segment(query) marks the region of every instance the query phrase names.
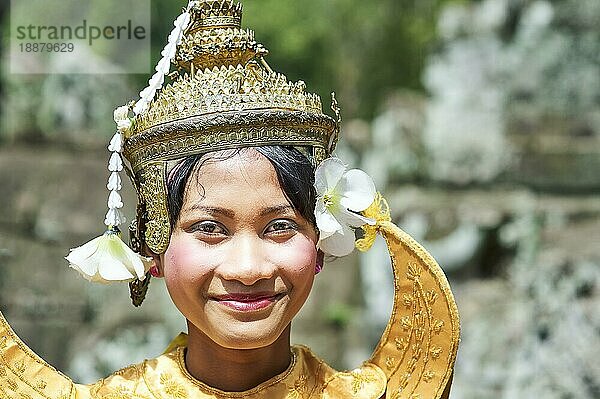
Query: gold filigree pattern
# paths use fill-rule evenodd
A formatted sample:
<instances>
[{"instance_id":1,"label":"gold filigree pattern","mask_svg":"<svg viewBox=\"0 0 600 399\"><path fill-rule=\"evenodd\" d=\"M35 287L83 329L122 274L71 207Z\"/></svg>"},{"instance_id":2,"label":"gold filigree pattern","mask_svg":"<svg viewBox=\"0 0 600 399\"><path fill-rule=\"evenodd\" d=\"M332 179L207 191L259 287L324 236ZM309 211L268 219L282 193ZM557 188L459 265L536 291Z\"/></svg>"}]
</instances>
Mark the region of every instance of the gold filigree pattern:
<instances>
[{"instance_id":1,"label":"gold filigree pattern","mask_svg":"<svg viewBox=\"0 0 600 399\"><path fill-rule=\"evenodd\" d=\"M171 375L164 373L160 375L160 383L163 385L165 394L169 396L172 399L187 399L188 395L186 389L180 384L175 381Z\"/></svg>"},{"instance_id":2,"label":"gold filigree pattern","mask_svg":"<svg viewBox=\"0 0 600 399\"><path fill-rule=\"evenodd\" d=\"M382 338L371 359L374 363L383 365L388 378L388 397L399 399L409 399L413 397L440 398L450 379L456 354L459 335L458 315L455 303L442 271L430 255L409 236L391 223L381 223L380 231L384 233L392 258L395 280L395 303L392 316ZM440 334L449 325L451 335ZM396 360L392 368L389 359L393 356Z\"/></svg>"},{"instance_id":3,"label":"gold filigree pattern","mask_svg":"<svg viewBox=\"0 0 600 399\"><path fill-rule=\"evenodd\" d=\"M401 323L404 330L407 331L411 330L413 326L412 316L405 316L401 318Z\"/></svg>"},{"instance_id":4,"label":"gold filigree pattern","mask_svg":"<svg viewBox=\"0 0 600 399\"><path fill-rule=\"evenodd\" d=\"M302 399L306 397L307 391L307 387L308 377L302 373L294 382L294 386L290 388L288 395L288 399Z\"/></svg>"},{"instance_id":5,"label":"gold filigree pattern","mask_svg":"<svg viewBox=\"0 0 600 399\"><path fill-rule=\"evenodd\" d=\"M444 321L440 320L436 320L433 325L433 330L436 334L440 334L443 330L444 325Z\"/></svg>"},{"instance_id":6,"label":"gold filigree pattern","mask_svg":"<svg viewBox=\"0 0 600 399\"><path fill-rule=\"evenodd\" d=\"M435 372L434 372L430 370L423 374L423 378L425 382L429 383L435 376Z\"/></svg>"},{"instance_id":7,"label":"gold filigree pattern","mask_svg":"<svg viewBox=\"0 0 600 399\"><path fill-rule=\"evenodd\" d=\"M428 291L425 295L427 301L430 305L434 305L438 295L435 291L431 290L432 291Z\"/></svg>"},{"instance_id":8,"label":"gold filigree pattern","mask_svg":"<svg viewBox=\"0 0 600 399\"><path fill-rule=\"evenodd\" d=\"M305 93L305 83L300 81L296 83L288 82L283 74L264 72L254 60L243 65L214 67L213 69L199 70L192 75L186 74L174 82L165 86L156 99L152 102L148 111L136 118L132 137L154 126L186 118L225 112L243 113L247 111L266 109L275 109L304 112L322 116L321 99L315 94ZM289 125L294 124L290 120Z\"/></svg>"},{"instance_id":9,"label":"gold filigree pattern","mask_svg":"<svg viewBox=\"0 0 600 399\"><path fill-rule=\"evenodd\" d=\"M174 62L180 67L186 70L191 70L193 65L196 70L202 70L214 66L226 65L236 61L243 65L254 58L265 56L269 53L263 46L254 40L254 32L251 30L244 30L240 29L239 24L234 27L222 27L211 29L202 29L187 35L180 45ZM217 22L217 19L213 19L209 22Z\"/></svg>"},{"instance_id":10,"label":"gold filigree pattern","mask_svg":"<svg viewBox=\"0 0 600 399\"><path fill-rule=\"evenodd\" d=\"M408 263L407 272L407 278L416 282L417 282L421 275L421 270L419 266L416 262L413 261Z\"/></svg>"},{"instance_id":11,"label":"gold filigree pattern","mask_svg":"<svg viewBox=\"0 0 600 399\"><path fill-rule=\"evenodd\" d=\"M430 354L433 359L439 359L441 354L442 354L443 350L441 347L435 347L435 346L430 349Z\"/></svg>"},{"instance_id":12,"label":"gold filigree pattern","mask_svg":"<svg viewBox=\"0 0 600 399\"><path fill-rule=\"evenodd\" d=\"M406 293L404 294L403 295L403 303L405 307L410 309L412 306L414 299L412 295L407 293Z\"/></svg>"},{"instance_id":13,"label":"gold filigree pattern","mask_svg":"<svg viewBox=\"0 0 600 399\"><path fill-rule=\"evenodd\" d=\"M121 385L115 388L113 392L103 394L100 396L94 396L102 399L149 399L149 398L138 395L134 392L129 387Z\"/></svg>"},{"instance_id":14,"label":"gold filigree pattern","mask_svg":"<svg viewBox=\"0 0 600 399\"><path fill-rule=\"evenodd\" d=\"M188 30L193 32L199 29L216 28L227 26L238 26L241 24L242 12L242 4L231 0L206 0L202 1L198 1L191 10L194 15L194 21L190 26Z\"/></svg>"},{"instance_id":15,"label":"gold filigree pattern","mask_svg":"<svg viewBox=\"0 0 600 399\"><path fill-rule=\"evenodd\" d=\"M11 390L17 392L18 388L18 383L11 379L6 379L6 386Z\"/></svg>"},{"instance_id":16,"label":"gold filigree pattern","mask_svg":"<svg viewBox=\"0 0 600 399\"><path fill-rule=\"evenodd\" d=\"M167 197L165 182L166 165L161 163L150 165L140 171L137 178L140 195L140 202L144 205L147 219L145 222L145 240L150 249L156 253L163 253L168 246L170 234L170 225L166 203Z\"/></svg>"},{"instance_id":17,"label":"gold filigree pattern","mask_svg":"<svg viewBox=\"0 0 600 399\"><path fill-rule=\"evenodd\" d=\"M395 338L396 349L401 352L405 350L408 347L409 343L408 339L405 337L401 338Z\"/></svg>"},{"instance_id":18,"label":"gold filigree pattern","mask_svg":"<svg viewBox=\"0 0 600 399\"><path fill-rule=\"evenodd\" d=\"M370 379L362 374L359 370L351 372L353 378L351 386L352 386L352 392L355 396L357 394L362 390L366 383L368 383Z\"/></svg>"},{"instance_id":19,"label":"gold filigree pattern","mask_svg":"<svg viewBox=\"0 0 600 399\"><path fill-rule=\"evenodd\" d=\"M26 370L25 364L23 360L20 360L14 364L14 368L15 372L22 375Z\"/></svg>"},{"instance_id":20,"label":"gold filigree pattern","mask_svg":"<svg viewBox=\"0 0 600 399\"><path fill-rule=\"evenodd\" d=\"M258 110L250 114L228 113L220 113L208 116L194 117L155 127L128 139L124 148L124 154L131 164L133 170L136 174L148 164L182 158L189 155L205 153L211 151L242 147L266 145L279 145L302 146L319 148L323 151L335 125L329 117L316 115L298 111L294 112L279 110Z\"/></svg>"},{"instance_id":21,"label":"gold filigree pattern","mask_svg":"<svg viewBox=\"0 0 600 399\"><path fill-rule=\"evenodd\" d=\"M393 357L387 357L385 363L386 367L391 370L395 368L396 363L396 359Z\"/></svg>"}]
</instances>

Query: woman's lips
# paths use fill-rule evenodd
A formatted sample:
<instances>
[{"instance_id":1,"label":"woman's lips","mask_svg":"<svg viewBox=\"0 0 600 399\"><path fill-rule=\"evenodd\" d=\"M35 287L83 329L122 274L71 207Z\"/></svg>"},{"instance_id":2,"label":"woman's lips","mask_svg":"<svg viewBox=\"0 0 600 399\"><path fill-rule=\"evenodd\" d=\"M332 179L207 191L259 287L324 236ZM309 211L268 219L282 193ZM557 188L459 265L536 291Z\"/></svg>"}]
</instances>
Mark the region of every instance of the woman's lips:
<instances>
[{"instance_id":1,"label":"woman's lips","mask_svg":"<svg viewBox=\"0 0 600 399\"><path fill-rule=\"evenodd\" d=\"M216 302L236 311L245 312L261 310L266 308L281 298L284 294L268 293L260 293L256 294L231 294L216 296L212 297Z\"/></svg>"}]
</instances>

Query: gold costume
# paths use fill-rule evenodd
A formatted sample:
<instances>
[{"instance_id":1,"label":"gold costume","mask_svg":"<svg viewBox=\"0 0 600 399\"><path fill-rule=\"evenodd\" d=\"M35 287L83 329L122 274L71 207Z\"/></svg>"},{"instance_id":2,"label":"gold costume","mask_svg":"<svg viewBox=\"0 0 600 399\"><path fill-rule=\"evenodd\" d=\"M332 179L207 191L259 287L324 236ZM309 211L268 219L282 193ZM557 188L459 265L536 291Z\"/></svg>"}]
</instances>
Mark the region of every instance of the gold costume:
<instances>
[{"instance_id":1,"label":"gold costume","mask_svg":"<svg viewBox=\"0 0 600 399\"><path fill-rule=\"evenodd\" d=\"M161 83L158 90L143 90L139 104L131 128L126 131L122 154L129 162L127 169L138 194L137 223L130 227L136 252L144 242L156 253L163 253L169 243L170 226L166 203L166 180L173 167L185 156L223 149L267 145L296 146L316 166L334 150L338 138L340 117L334 97L332 106L336 119L322 113L320 97L306 92L304 82L293 83L271 69L263 58L269 52L256 42L252 31L241 29L242 5L232 0L191 1L181 18L182 37L171 42L174 56L166 60L177 67L177 71L168 75L172 82L162 87L162 75L152 81ZM378 232L385 238L392 261L394 276L394 306L389 322L371 358L355 370L339 373L319 359L306 347L294 346L291 365L285 372L248 391L231 393L216 390L196 380L186 371L184 356L186 344L184 336L160 357L123 369L92 385L76 384L35 355L15 334L0 313L0 399L121 399L126 398L149 399L225 398L270 399L342 398L435 399L448 397L459 340L459 320L456 305L444 273L427 251L390 221L389 211L380 199L379 205L366 210L364 214L377 222L365 228L365 238L356 242L359 249L367 249ZM150 278L130 283L135 305L141 304ZM163 59L156 69L168 71Z\"/></svg>"},{"instance_id":2,"label":"gold costume","mask_svg":"<svg viewBox=\"0 0 600 399\"><path fill-rule=\"evenodd\" d=\"M155 359L118 371L109 377L89 386L78 385L40 359L17 337L0 314L0 399L123 399L127 398L142 399L208 399L243 398L247 399L362 398L381 398L384 394L387 399L428 399L447 398L459 341L459 322L457 308L448 283L441 269L430 255L408 235L388 221L380 221L377 226L387 241L394 271L395 293L392 315L382 337L371 358L360 367L350 372L337 372L313 355L307 347L293 347L294 360L287 371L247 392L227 393L213 389L196 380L186 372L183 356L185 344Z\"/></svg>"}]
</instances>

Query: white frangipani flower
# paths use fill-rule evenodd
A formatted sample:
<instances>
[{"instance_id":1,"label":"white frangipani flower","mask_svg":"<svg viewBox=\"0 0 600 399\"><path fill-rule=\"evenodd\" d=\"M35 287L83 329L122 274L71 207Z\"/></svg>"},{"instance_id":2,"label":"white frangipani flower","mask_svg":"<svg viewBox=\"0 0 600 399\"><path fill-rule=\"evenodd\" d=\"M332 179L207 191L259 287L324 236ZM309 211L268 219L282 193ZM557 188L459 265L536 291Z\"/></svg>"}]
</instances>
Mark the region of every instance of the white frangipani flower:
<instances>
[{"instance_id":1,"label":"white frangipani flower","mask_svg":"<svg viewBox=\"0 0 600 399\"><path fill-rule=\"evenodd\" d=\"M357 169L348 170L341 160L337 158L328 158L319 165L315 173L315 186L317 193L317 202L315 210L316 222L320 232L318 246L324 253L336 256L345 256L352 252L355 246L355 236L353 228L361 227L366 224L374 224L375 221L358 214L366 209L373 203L376 193L375 186L371 177L361 170Z\"/></svg>"},{"instance_id":2,"label":"white frangipani flower","mask_svg":"<svg viewBox=\"0 0 600 399\"><path fill-rule=\"evenodd\" d=\"M118 234L109 232L99 237L98 237L79 247L72 249L65 259L69 262L69 266L76 270L85 278L90 281L104 283L123 281L132 281L136 279L143 280L146 273L152 265L151 259L143 257L132 251L121 239Z\"/></svg>"}]
</instances>

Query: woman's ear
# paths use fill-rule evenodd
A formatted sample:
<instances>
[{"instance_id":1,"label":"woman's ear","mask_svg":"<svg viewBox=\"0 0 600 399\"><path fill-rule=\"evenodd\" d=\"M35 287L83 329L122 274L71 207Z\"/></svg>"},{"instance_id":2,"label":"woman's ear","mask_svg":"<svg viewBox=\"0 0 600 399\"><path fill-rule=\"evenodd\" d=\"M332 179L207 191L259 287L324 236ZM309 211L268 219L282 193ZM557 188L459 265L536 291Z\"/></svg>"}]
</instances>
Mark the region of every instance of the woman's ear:
<instances>
[{"instance_id":1,"label":"woman's ear","mask_svg":"<svg viewBox=\"0 0 600 399\"><path fill-rule=\"evenodd\" d=\"M318 248L317 255L315 269L315 275L320 273L322 271L324 264L324 252L319 249Z\"/></svg>"},{"instance_id":2,"label":"woman's ear","mask_svg":"<svg viewBox=\"0 0 600 399\"><path fill-rule=\"evenodd\" d=\"M161 256L157 254L150 249L146 243L144 243L142 249L142 255L148 257L152 259L152 265L149 271L152 276L161 278L164 277L163 266Z\"/></svg>"}]
</instances>

